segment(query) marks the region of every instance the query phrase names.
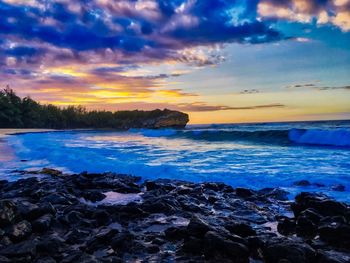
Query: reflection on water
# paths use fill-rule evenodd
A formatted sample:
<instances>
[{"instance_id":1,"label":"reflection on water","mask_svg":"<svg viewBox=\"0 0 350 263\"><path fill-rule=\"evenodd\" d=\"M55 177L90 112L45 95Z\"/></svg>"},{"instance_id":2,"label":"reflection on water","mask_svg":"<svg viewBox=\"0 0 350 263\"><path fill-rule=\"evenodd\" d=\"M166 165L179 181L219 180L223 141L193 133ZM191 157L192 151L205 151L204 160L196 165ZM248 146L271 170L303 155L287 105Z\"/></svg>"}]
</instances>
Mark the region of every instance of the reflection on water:
<instances>
[{"instance_id":1,"label":"reflection on water","mask_svg":"<svg viewBox=\"0 0 350 263\"><path fill-rule=\"evenodd\" d=\"M9 173L4 173L4 167L20 169L36 169L47 167L62 169L66 172L104 172L109 171L140 176L144 179L166 178L193 181L193 182L214 181L224 182L233 186L247 187L259 189L266 187L282 187L294 194L300 191L322 191L328 194L344 200L350 200L348 193L350 189L349 177L350 159L350 151L338 148L278 145L279 144L260 144L248 141L217 141L195 140L169 135L157 137L154 132L143 133L135 131L127 132L108 132L102 131L90 132L71 132L17 135L9 138L9 143L16 153L15 160L6 160L0 161L2 167L3 175L9 177ZM303 188L293 186L294 181L308 179L312 183L325 184L322 188L313 186ZM343 184L346 188L346 192L335 192L330 189L337 184ZM22 159L29 160L26 162L18 162Z\"/></svg>"},{"instance_id":2,"label":"reflection on water","mask_svg":"<svg viewBox=\"0 0 350 263\"><path fill-rule=\"evenodd\" d=\"M14 154L13 150L8 144L5 140L6 139L0 139L0 162L8 162L14 160L15 157Z\"/></svg>"}]
</instances>

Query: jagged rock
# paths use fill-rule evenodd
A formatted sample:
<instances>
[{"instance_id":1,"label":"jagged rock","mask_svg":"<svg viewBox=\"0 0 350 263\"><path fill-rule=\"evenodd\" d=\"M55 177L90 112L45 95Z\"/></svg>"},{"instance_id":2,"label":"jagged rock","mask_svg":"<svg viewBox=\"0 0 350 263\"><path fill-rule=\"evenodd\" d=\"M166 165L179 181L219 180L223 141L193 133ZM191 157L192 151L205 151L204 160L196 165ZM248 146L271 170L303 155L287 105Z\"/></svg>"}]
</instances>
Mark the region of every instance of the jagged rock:
<instances>
[{"instance_id":1,"label":"jagged rock","mask_svg":"<svg viewBox=\"0 0 350 263\"><path fill-rule=\"evenodd\" d=\"M339 184L338 185L334 185L330 188L334 191L343 192L345 191L345 186L343 185Z\"/></svg>"},{"instance_id":2,"label":"jagged rock","mask_svg":"<svg viewBox=\"0 0 350 263\"><path fill-rule=\"evenodd\" d=\"M3 200L1 201L0 202L0 227L5 226L13 222L16 216L16 211L17 209L15 203L11 201L7 200Z\"/></svg>"},{"instance_id":3,"label":"jagged rock","mask_svg":"<svg viewBox=\"0 0 350 263\"><path fill-rule=\"evenodd\" d=\"M42 174L44 174L54 176L61 176L63 173L61 171L54 169L48 168L44 168L39 172Z\"/></svg>"},{"instance_id":4,"label":"jagged rock","mask_svg":"<svg viewBox=\"0 0 350 263\"><path fill-rule=\"evenodd\" d=\"M27 201L19 200L17 203L18 212L24 219L29 220L33 220L41 216L43 212L39 207L38 205L31 203Z\"/></svg>"},{"instance_id":5,"label":"jagged rock","mask_svg":"<svg viewBox=\"0 0 350 263\"><path fill-rule=\"evenodd\" d=\"M224 227L233 234L237 235L241 237L255 236L256 235L256 231L249 225L245 223L241 222L228 222Z\"/></svg>"},{"instance_id":6,"label":"jagged rock","mask_svg":"<svg viewBox=\"0 0 350 263\"><path fill-rule=\"evenodd\" d=\"M350 254L349 239L350 207L346 204L335 201L323 195L306 193L297 196L296 200L292 206L295 218L287 218L290 212L290 201L285 201L288 193L280 189L268 188L258 191L240 188L236 190L222 183L191 183L173 180L159 180L136 184L140 178L112 173L98 174L81 173L73 176L45 176L40 179L22 180L15 182L0 182L0 211L10 211L0 227L0 263L1 257L12 262L130 262L231 262L244 263L248 262L291 263L297 262L334 263L348 262L346 255ZM138 193L142 198L134 202L113 204L84 202L83 196L96 200L102 198L103 193L119 190L123 193ZM12 229L23 230L19 225L28 225L30 220L33 229L33 233L21 235L28 241L10 238ZM284 237L275 232L276 220L278 232L289 237Z\"/></svg>"},{"instance_id":7,"label":"jagged rock","mask_svg":"<svg viewBox=\"0 0 350 263\"><path fill-rule=\"evenodd\" d=\"M188 235L198 237L203 237L211 228L207 223L198 217L197 216L193 216L190 221L187 227L187 231Z\"/></svg>"},{"instance_id":8,"label":"jagged rock","mask_svg":"<svg viewBox=\"0 0 350 263\"><path fill-rule=\"evenodd\" d=\"M184 128L189 121L189 115L178 111L173 111L166 109L162 111L161 116L159 116L155 118L151 118L144 120L141 121L141 123L140 127L143 128L170 128L168 127L177 128Z\"/></svg>"},{"instance_id":9,"label":"jagged rock","mask_svg":"<svg viewBox=\"0 0 350 263\"><path fill-rule=\"evenodd\" d=\"M299 186L303 186L304 187L309 186L312 184L307 180L301 180L293 183L295 184L293 185Z\"/></svg>"},{"instance_id":10,"label":"jagged rock","mask_svg":"<svg viewBox=\"0 0 350 263\"><path fill-rule=\"evenodd\" d=\"M258 191L259 194L265 197L270 198L277 200L284 201L288 200L288 195L290 194L286 191L282 189L276 188L265 188Z\"/></svg>"},{"instance_id":11,"label":"jagged rock","mask_svg":"<svg viewBox=\"0 0 350 263\"><path fill-rule=\"evenodd\" d=\"M244 188L236 188L236 195L240 197L247 198L253 196L254 196L254 192L252 190Z\"/></svg>"},{"instance_id":12,"label":"jagged rock","mask_svg":"<svg viewBox=\"0 0 350 263\"><path fill-rule=\"evenodd\" d=\"M48 256L48 257L41 258L34 262L37 263L56 263L57 261L51 257Z\"/></svg>"},{"instance_id":13,"label":"jagged rock","mask_svg":"<svg viewBox=\"0 0 350 263\"><path fill-rule=\"evenodd\" d=\"M7 247L1 250L0 251L0 255L3 255L10 258L15 257L17 257L29 255L34 256L36 253L36 242L32 240L28 240L30 241L24 241Z\"/></svg>"},{"instance_id":14,"label":"jagged rock","mask_svg":"<svg viewBox=\"0 0 350 263\"><path fill-rule=\"evenodd\" d=\"M12 226L11 227L8 233L9 236L13 242L17 242L21 241L27 237L32 233L32 227L29 221L24 220Z\"/></svg>"},{"instance_id":15,"label":"jagged rock","mask_svg":"<svg viewBox=\"0 0 350 263\"><path fill-rule=\"evenodd\" d=\"M331 221L329 222L321 223L321 225L318 229L319 235L320 235L320 239L324 241L334 245L346 247L346 248L350 249L350 226L344 222L341 222Z\"/></svg>"},{"instance_id":16,"label":"jagged rock","mask_svg":"<svg viewBox=\"0 0 350 263\"><path fill-rule=\"evenodd\" d=\"M52 215L48 214L47 215L41 216L41 217L37 219L32 223L33 231L41 233L46 231L49 230L51 223L52 219Z\"/></svg>"},{"instance_id":17,"label":"jagged rock","mask_svg":"<svg viewBox=\"0 0 350 263\"><path fill-rule=\"evenodd\" d=\"M186 229L183 227L170 227L164 231L165 235L168 240L179 240L183 239L186 235Z\"/></svg>"},{"instance_id":18,"label":"jagged rock","mask_svg":"<svg viewBox=\"0 0 350 263\"><path fill-rule=\"evenodd\" d=\"M319 251L318 256L318 263L346 263L350 262L350 253L346 253L337 251Z\"/></svg>"},{"instance_id":19,"label":"jagged rock","mask_svg":"<svg viewBox=\"0 0 350 263\"><path fill-rule=\"evenodd\" d=\"M288 262L293 263L311 263L315 262L316 255L316 251L309 245L305 243L301 243L300 241L296 240L288 240L274 239L269 241L264 251L264 257L267 262L272 263Z\"/></svg>"},{"instance_id":20,"label":"jagged rock","mask_svg":"<svg viewBox=\"0 0 350 263\"><path fill-rule=\"evenodd\" d=\"M99 191L85 191L82 193L82 197L87 200L94 202L102 201L102 200L106 198L106 195L102 193Z\"/></svg>"},{"instance_id":21,"label":"jagged rock","mask_svg":"<svg viewBox=\"0 0 350 263\"><path fill-rule=\"evenodd\" d=\"M0 256L0 263L11 263L10 259L6 257L2 256Z\"/></svg>"},{"instance_id":22,"label":"jagged rock","mask_svg":"<svg viewBox=\"0 0 350 263\"><path fill-rule=\"evenodd\" d=\"M225 257L225 255L232 260L232 262L242 263L249 262L249 251L247 247L242 243L236 242L224 237L218 233L213 231L210 231L205 234L203 251L206 257L210 258L214 257L216 258Z\"/></svg>"},{"instance_id":23,"label":"jagged rock","mask_svg":"<svg viewBox=\"0 0 350 263\"><path fill-rule=\"evenodd\" d=\"M295 199L296 203L293 203L291 207L296 217L298 217L301 212L309 208L311 208L315 210L323 216L329 216L344 215L347 211L347 206L344 204L330 199L326 196L318 194L308 193L303 192L303 193L297 195Z\"/></svg>"},{"instance_id":24,"label":"jagged rock","mask_svg":"<svg viewBox=\"0 0 350 263\"><path fill-rule=\"evenodd\" d=\"M287 217L283 217L279 219L279 223L278 224L277 229L279 233L286 236L295 234L296 230L296 224L295 220Z\"/></svg>"}]
</instances>

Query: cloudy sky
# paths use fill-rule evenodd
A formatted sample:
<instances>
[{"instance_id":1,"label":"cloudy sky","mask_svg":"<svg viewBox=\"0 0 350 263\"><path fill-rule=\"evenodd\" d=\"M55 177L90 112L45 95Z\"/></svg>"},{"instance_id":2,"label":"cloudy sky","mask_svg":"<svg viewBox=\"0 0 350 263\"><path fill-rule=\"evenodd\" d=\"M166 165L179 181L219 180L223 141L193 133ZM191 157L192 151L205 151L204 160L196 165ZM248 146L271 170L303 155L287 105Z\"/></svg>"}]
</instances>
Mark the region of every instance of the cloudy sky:
<instances>
[{"instance_id":1,"label":"cloudy sky","mask_svg":"<svg viewBox=\"0 0 350 263\"><path fill-rule=\"evenodd\" d=\"M168 108L189 112L192 123L211 123L335 119L350 119L350 0L136 0L0 0L0 87L9 85L21 96L29 96L41 102L64 106L69 105L83 105L90 109L103 109L112 110Z\"/></svg>"}]
</instances>

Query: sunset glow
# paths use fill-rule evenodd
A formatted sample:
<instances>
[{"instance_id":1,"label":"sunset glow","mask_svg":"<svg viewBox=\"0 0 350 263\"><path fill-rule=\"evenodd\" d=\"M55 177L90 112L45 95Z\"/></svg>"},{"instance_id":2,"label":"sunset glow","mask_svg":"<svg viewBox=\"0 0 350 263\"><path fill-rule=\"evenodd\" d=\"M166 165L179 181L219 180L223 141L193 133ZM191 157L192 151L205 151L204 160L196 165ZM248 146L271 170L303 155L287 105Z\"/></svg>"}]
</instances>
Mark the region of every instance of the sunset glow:
<instances>
[{"instance_id":1,"label":"sunset glow","mask_svg":"<svg viewBox=\"0 0 350 263\"><path fill-rule=\"evenodd\" d=\"M335 119L350 119L350 1L346 0L290 0L286 1L268 0L251 1L141 0L92 0L86 1L54 0L50 1L34 0L0 0L0 86L4 88L8 85L22 96L30 96L44 104L49 103L61 106L82 105L89 109L121 110L166 108L183 111L190 114L191 123L215 123L314 120Z\"/></svg>"}]
</instances>

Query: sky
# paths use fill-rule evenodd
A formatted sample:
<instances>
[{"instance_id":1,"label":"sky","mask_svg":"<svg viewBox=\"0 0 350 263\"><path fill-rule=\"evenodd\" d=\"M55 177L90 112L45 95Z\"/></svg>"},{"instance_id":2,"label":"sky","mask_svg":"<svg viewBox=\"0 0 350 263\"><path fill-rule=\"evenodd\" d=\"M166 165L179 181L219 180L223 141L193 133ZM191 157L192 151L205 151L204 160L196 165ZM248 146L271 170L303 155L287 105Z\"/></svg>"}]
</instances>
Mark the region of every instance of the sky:
<instances>
[{"instance_id":1,"label":"sky","mask_svg":"<svg viewBox=\"0 0 350 263\"><path fill-rule=\"evenodd\" d=\"M140 0L0 0L0 87L10 86L21 96L28 96L45 104L54 104L59 106L82 105L91 110L122 110L167 108L190 113L190 123L219 123L350 119L350 0Z\"/></svg>"}]
</instances>

